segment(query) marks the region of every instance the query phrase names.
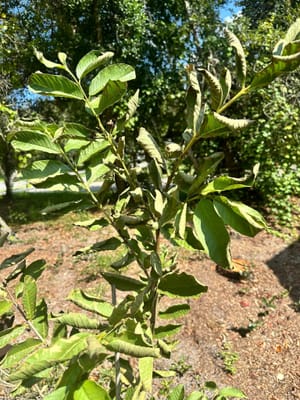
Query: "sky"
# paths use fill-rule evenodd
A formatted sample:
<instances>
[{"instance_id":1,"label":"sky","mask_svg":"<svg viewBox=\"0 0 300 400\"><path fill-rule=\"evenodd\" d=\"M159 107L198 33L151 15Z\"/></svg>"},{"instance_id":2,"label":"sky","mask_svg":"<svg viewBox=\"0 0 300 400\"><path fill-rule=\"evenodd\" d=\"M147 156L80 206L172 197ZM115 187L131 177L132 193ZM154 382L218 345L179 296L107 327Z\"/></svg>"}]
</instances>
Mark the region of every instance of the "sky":
<instances>
[{"instance_id":1,"label":"sky","mask_svg":"<svg viewBox=\"0 0 300 400\"><path fill-rule=\"evenodd\" d=\"M239 12L241 8L234 5L235 1L234 0L230 0L226 3L229 3L225 6L221 7L220 14L222 20L226 22L226 20L231 19L233 15L238 13Z\"/></svg>"}]
</instances>

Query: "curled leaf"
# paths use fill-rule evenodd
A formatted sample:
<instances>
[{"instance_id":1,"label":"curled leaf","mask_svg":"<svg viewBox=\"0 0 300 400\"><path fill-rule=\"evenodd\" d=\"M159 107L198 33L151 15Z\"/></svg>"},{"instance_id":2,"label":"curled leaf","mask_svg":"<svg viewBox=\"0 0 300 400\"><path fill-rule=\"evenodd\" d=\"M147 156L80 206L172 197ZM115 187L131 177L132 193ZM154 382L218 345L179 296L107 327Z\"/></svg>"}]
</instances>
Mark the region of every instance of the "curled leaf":
<instances>
[{"instance_id":1,"label":"curled leaf","mask_svg":"<svg viewBox=\"0 0 300 400\"><path fill-rule=\"evenodd\" d=\"M237 76L241 83L242 87L246 86L245 85L246 75L247 71L247 67L245 54L242 46L239 40L234 33L230 31L227 29L225 29L225 34L230 45L231 46L235 49L236 53L236 66Z\"/></svg>"}]
</instances>

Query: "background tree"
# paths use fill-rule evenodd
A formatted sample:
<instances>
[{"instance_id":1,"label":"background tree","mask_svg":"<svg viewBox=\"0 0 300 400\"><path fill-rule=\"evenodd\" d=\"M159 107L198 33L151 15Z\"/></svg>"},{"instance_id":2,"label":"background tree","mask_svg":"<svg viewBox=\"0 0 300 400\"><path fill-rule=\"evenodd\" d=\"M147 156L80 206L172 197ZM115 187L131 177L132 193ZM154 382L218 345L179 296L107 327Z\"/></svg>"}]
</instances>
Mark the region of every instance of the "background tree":
<instances>
[{"instance_id":1,"label":"background tree","mask_svg":"<svg viewBox=\"0 0 300 400\"><path fill-rule=\"evenodd\" d=\"M257 123L249 128L235 139L226 142L232 163L231 167L238 172L251 167L255 162L260 162L260 172L256 185L255 199L260 200L271 212L277 214L281 221L288 224L291 219L292 206L291 197L300 194L300 139L299 102L300 74L297 70L293 74L281 77L278 81L273 82L267 90L260 92L258 97L250 96L246 101L246 106L248 117L256 119ZM255 15L254 2L243 1L244 7L242 15L233 20L231 27L241 39L242 43L247 43L247 57L249 65L253 72L265 65L267 61L267 55L272 49L286 28L286 24L293 19L295 14L299 16L300 10L299 2L285 2L285 7L279 15L276 11L276 4L280 5L283 2L272 2L273 6L269 14L257 16L257 28L254 23ZM264 9L271 3L263 0L260 5Z\"/></svg>"},{"instance_id":2,"label":"background tree","mask_svg":"<svg viewBox=\"0 0 300 400\"><path fill-rule=\"evenodd\" d=\"M138 77L132 89L141 88L141 106L138 116L141 125L146 125L158 137L179 135L184 125L183 119L176 117L181 114L184 107L184 95L185 75L183 71L186 63L195 60L195 50L199 62L205 62L211 42L220 26L219 9L225 0L204 1L186 0L157 1L131 0L120 1L86 0L58 0L54 2L31 0L11 0L3 2L2 8L9 22L13 21L17 25L18 49L11 45L10 52L3 61L10 62L17 73L13 83L14 90L26 85L29 74L40 67L35 58L31 48L35 47L51 59L55 59L58 51L63 48L69 55L72 67L88 50L97 49L115 52L115 60L135 65ZM61 111L66 109L66 101L56 100L51 102ZM39 102L39 111L46 111ZM58 111L54 106L53 119Z\"/></svg>"}]
</instances>

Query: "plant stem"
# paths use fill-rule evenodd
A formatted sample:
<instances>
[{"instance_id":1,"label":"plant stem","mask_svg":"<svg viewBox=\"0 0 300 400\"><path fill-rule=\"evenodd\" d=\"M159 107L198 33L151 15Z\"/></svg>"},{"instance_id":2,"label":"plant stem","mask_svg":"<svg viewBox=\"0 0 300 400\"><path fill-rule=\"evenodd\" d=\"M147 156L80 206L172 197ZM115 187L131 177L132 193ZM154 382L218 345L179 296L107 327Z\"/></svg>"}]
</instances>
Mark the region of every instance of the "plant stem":
<instances>
[{"instance_id":1,"label":"plant stem","mask_svg":"<svg viewBox=\"0 0 300 400\"><path fill-rule=\"evenodd\" d=\"M250 86L248 86L243 88L234 96L226 103L220 108L216 111L220 114L223 112L228 108L241 97L249 92Z\"/></svg>"},{"instance_id":2,"label":"plant stem","mask_svg":"<svg viewBox=\"0 0 300 400\"><path fill-rule=\"evenodd\" d=\"M121 383L120 379L121 375L120 368L120 353L116 352L115 355L115 384L116 390L115 388L116 394L116 400L120 400L121 398ZM115 306L117 305L117 299L116 288L114 284L111 285L112 295L112 305Z\"/></svg>"},{"instance_id":3,"label":"plant stem","mask_svg":"<svg viewBox=\"0 0 300 400\"><path fill-rule=\"evenodd\" d=\"M22 317L26 322L29 326L30 328L40 340L44 343L46 343L45 340L36 329L32 323L32 322L28 320L23 310L20 306L15 300L14 297L10 291L10 289L8 288L6 283L2 283L5 288L5 290L17 311L21 314Z\"/></svg>"}]
</instances>

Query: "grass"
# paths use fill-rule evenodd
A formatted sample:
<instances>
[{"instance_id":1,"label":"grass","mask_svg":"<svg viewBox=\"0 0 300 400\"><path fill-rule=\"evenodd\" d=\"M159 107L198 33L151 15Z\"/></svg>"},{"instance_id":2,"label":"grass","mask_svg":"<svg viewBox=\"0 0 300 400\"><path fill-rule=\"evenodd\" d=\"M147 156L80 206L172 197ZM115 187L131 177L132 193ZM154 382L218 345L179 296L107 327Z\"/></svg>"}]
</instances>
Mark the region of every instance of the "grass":
<instances>
[{"instance_id":1,"label":"grass","mask_svg":"<svg viewBox=\"0 0 300 400\"><path fill-rule=\"evenodd\" d=\"M15 193L12 200L8 202L2 198L0 198L0 213L4 218L8 224L12 224L17 225L34 222L51 220L56 219L72 209L74 209L74 203L77 202L78 210L82 212L91 206L88 195L84 193L71 192L67 191L60 191L62 192L33 193L29 192Z\"/></svg>"}]
</instances>

